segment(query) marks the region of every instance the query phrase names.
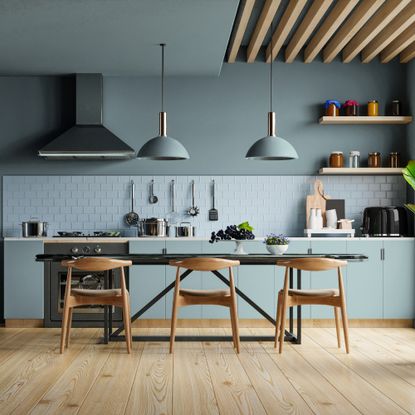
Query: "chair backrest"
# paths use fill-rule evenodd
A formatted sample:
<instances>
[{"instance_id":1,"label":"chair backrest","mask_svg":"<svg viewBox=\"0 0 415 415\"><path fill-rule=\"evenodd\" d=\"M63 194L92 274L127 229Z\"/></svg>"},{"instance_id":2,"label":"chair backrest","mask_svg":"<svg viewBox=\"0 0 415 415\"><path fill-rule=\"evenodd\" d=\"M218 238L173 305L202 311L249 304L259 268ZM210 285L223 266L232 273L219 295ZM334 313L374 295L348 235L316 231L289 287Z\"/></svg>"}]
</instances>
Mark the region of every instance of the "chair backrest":
<instances>
[{"instance_id":1,"label":"chair backrest","mask_svg":"<svg viewBox=\"0 0 415 415\"><path fill-rule=\"evenodd\" d=\"M200 257L195 257L193 258L188 258L180 260L172 260L168 263L172 266L188 269L194 271L214 271L241 265L239 260L229 260L220 258Z\"/></svg>"},{"instance_id":2,"label":"chair backrest","mask_svg":"<svg viewBox=\"0 0 415 415\"><path fill-rule=\"evenodd\" d=\"M343 267L347 265L347 261L334 259L330 258L299 258L295 259L286 259L277 260L277 265L286 267L293 268L305 271L324 271L338 268Z\"/></svg>"},{"instance_id":3,"label":"chair backrest","mask_svg":"<svg viewBox=\"0 0 415 415\"><path fill-rule=\"evenodd\" d=\"M62 266L73 268L86 271L106 271L114 269L128 266L128 267L132 265L132 261L128 260L119 260L110 258L102 257L84 257L79 259L69 260L65 260L61 262Z\"/></svg>"}]
</instances>

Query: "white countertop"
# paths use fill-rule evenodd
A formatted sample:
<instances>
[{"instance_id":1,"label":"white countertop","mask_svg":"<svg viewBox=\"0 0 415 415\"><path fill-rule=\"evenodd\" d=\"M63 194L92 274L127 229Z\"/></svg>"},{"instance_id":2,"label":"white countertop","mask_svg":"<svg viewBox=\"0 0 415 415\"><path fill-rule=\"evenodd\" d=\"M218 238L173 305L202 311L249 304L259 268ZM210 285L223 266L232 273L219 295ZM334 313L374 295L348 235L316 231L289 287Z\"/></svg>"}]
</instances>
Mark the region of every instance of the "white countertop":
<instances>
[{"instance_id":1,"label":"white countertop","mask_svg":"<svg viewBox=\"0 0 415 415\"><path fill-rule=\"evenodd\" d=\"M112 243L116 242L123 243L131 241L209 241L210 238L206 237L113 237L115 238L107 237L100 238L94 237L86 238L64 238L44 237L40 238L36 237L27 238L19 237L3 237L4 241L32 241L37 240L42 241L45 243L70 243L79 242L102 243ZM383 240L413 240L415 237L353 237L355 238L345 237L288 237L289 240L296 240L325 241L329 240L350 241ZM253 240L245 240L244 243L263 242L264 237L258 237ZM226 242L235 242L233 241L223 241Z\"/></svg>"}]
</instances>

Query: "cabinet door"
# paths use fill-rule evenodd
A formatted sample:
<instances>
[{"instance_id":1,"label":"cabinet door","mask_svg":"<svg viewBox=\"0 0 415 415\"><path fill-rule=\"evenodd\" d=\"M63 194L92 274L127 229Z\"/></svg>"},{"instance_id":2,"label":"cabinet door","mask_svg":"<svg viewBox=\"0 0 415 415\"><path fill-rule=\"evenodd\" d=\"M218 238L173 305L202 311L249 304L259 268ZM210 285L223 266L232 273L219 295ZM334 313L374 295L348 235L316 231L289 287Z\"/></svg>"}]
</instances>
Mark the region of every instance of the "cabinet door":
<instances>
[{"instance_id":1,"label":"cabinet door","mask_svg":"<svg viewBox=\"0 0 415 415\"><path fill-rule=\"evenodd\" d=\"M32 240L24 241L4 241L4 313L5 319L44 319L44 268L43 263L35 261L35 255L43 253L43 242L38 240Z\"/></svg>"},{"instance_id":2,"label":"cabinet door","mask_svg":"<svg viewBox=\"0 0 415 415\"><path fill-rule=\"evenodd\" d=\"M307 254L309 249L311 248L311 243L307 240L291 240L287 253L292 254ZM285 269L285 267L277 266L276 269L276 286L275 295L277 295L279 291L283 289ZM301 276L301 287L304 289L310 289L310 273L302 271ZM302 319L310 319L310 306L306 306L302 306ZM294 287L296 287L297 281L297 276L294 270ZM294 307L294 317L296 317L296 313L297 309Z\"/></svg>"},{"instance_id":3,"label":"cabinet door","mask_svg":"<svg viewBox=\"0 0 415 415\"><path fill-rule=\"evenodd\" d=\"M354 254L362 254L368 256L368 260L361 262L349 262L347 268L347 276L346 293L348 313L349 318L372 319L378 319L383 318L383 264L381 260L381 249L384 247L382 241L373 239L360 241L351 239L347 241L347 253Z\"/></svg>"},{"instance_id":4,"label":"cabinet door","mask_svg":"<svg viewBox=\"0 0 415 415\"><path fill-rule=\"evenodd\" d=\"M347 251L347 241L331 240L326 241L312 241L311 244L312 254L345 254ZM331 271L317 272L311 272L311 289L330 288L338 288L338 283L337 270L329 270ZM327 306L311 306L311 318L316 319L334 319L334 312L333 307ZM346 268L342 269L344 284L347 287L347 272Z\"/></svg>"},{"instance_id":5,"label":"cabinet door","mask_svg":"<svg viewBox=\"0 0 415 415\"><path fill-rule=\"evenodd\" d=\"M234 252L236 246L234 241L221 241L213 243L211 243L207 241L203 241L202 244L202 252L206 254L230 254Z\"/></svg>"},{"instance_id":6,"label":"cabinet door","mask_svg":"<svg viewBox=\"0 0 415 415\"><path fill-rule=\"evenodd\" d=\"M166 241L166 249L168 254L202 254L202 241L196 241L190 240L188 241ZM181 284L181 288L192 289L203 289L202 278L202 272L194 271L184 279ZM182 307L179 312L179 318L186 318L193 319L202 318L202 306L198 305ZM166 318L171 318L174 289L166 295ZM166 283L169 284L175 280L176 274L176 267L168 266L166 268ZM181 269L181 273L185 272Z\"/></svg>"},{"instance_id":7,"label":"cabinet door","mask_svg":"<svg viewBox=\"0 0 415 415\"><path fill-rule=\"evenodd\" d=\"M392 239L384 241L385 254L383 264L384 262L384 318L414 319L415 315L415 268L414 259L415 243L413 239L403 240Z\"/></svg>"},{"instance_id":8,"label":"cabinet door","mask_svg":"<svg viewBox=\"0 0 415 415\"><path fill-rule=\"evenodd\" d=\"M142 254L158 254L162 253L165 248L165 242L163 241L148 240L144 239L131 241L129 243L129 253Z\"/></svg>"},{"instance_id":9,"label":"cabinet door","mask_svg":"<svg viewBox=\"0 0 415 415\"><path fill-rule=\"evenodd\" d=\"M276 308L276 265L244 265L239 267L238 272L238 276L237 287L242 291L270 315L275 318ZM259 319L264 318L242 298L238 297L238 314L240 318Z\"/></svg>"},{"instance_id":10,"label":"cabinet door","mask_svg":"<svg viewBox=\"0 0 415 415\"><path fill-rule=\"evenodd\" d=\"M166 284L165 269L167 268L163 265L133 265L129 270L129 287L131 306L131 314L134 314L165 288ZM165 319L166 302L166 297L162 297L159 301L143 314L140 318Z\"/></svg>"}]
</instances>

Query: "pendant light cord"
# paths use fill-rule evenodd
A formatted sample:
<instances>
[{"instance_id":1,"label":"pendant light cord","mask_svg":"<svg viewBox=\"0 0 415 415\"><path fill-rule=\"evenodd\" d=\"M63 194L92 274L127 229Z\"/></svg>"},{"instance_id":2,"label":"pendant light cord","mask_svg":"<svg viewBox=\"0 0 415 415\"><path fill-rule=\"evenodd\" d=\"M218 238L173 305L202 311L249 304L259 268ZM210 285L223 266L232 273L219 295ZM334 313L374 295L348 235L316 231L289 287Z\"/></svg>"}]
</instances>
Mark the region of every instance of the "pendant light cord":
<instances>
[{"instance_id":1,"label":"pendant light cord","mask_svg":"<svg viewBox=\"0 0 415 415\"><path fill-rule=\"evenodd\" d=\"M271 33L270 44L270 60L271 58L270 65L270 112L272 112L273 104L273 47L272 43L273 35L273 22L271 21L270 29Z\"/></svg>"},{"instance_id":2,"label":"pendant light cord","mask_svg":"<svg viewBox=\"0 0 415 415\"><path fill-rule=\"evenodd\" d=\"M161 112L164 112L164 49L166 45L167 44L162 43L160 45L162 49L162 59L161 78Z\"/></svg>"}]
</instances>

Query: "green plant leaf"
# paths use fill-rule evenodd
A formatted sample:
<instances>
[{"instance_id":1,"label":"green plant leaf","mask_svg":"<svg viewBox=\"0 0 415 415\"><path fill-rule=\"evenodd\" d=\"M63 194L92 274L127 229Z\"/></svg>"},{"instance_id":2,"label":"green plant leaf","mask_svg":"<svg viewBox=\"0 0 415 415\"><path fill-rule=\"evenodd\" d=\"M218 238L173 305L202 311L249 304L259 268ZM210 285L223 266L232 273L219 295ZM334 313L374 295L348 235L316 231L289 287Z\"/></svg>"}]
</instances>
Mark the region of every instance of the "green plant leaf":
<instances>
[{"instance_id":1,"label":"green plant leaf","mask_svg":"<svg viewBox=\"0 0 415 415\"><path fill-rule=\"evenodd\" d=\"M246 221L238 225L239 230L240 229L244 229L251 232L255 229L251 226L250 225L248 221Z\"/></svg>"},{"instance_id":2,"label":"green plant leaf","mask_svg":"<svg viewBox=\"0 0 415 415\"><path fill-rule=\"evenodd\" d=\"M415 214L415 204L405 204L405 207L411 211L411 212Z\"/></svg>"},{"instance_id":3,"label":"green plant leaf","mask_svg":"<svg viewBox=\"0 0 415 415\"><path fill-rule=\"evenodd\" d=\"M415 189L415 160L410 160L412 161L409 161L406 167L402 170L403 176L404 178L413 189Z\"/></svg>"}]
</instances>

